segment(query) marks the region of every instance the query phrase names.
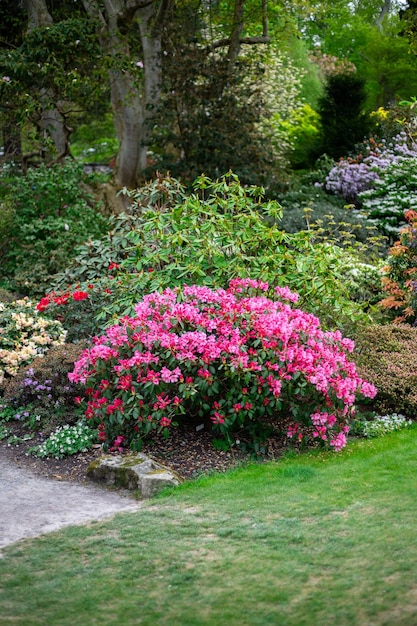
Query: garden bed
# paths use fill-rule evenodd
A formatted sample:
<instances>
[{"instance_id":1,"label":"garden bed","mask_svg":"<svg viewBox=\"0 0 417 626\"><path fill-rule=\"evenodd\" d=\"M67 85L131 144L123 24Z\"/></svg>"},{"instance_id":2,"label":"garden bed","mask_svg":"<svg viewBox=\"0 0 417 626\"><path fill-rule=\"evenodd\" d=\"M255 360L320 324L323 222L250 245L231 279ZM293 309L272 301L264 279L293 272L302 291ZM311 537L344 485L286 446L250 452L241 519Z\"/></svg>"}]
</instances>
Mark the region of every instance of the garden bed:
<instances>
[{"instance_id":1,"label":"garden bed","mask_svg":"<svg viewBox=\"0 0 417 626\"><path fill-rule=\"evenodd\" d=\"M222 472L251 459L250 454L241 450L236 447L229 450L218 450L213 447L211 435L206 431L196 432L194 425L190 424L182 424L176 428L172 429L169 439L159 436L154 436L153 443L144 446L143 452L161 463L174 470L184 479L191 479L214 471ZM101 446L96 446L87 452L68 456L62 459L48 458L42 459L25 453L28 448L37 444L36 438L27 441L23 441L16 445L8 445L6 440L0 441L0 452L2 456L8 458L25 467L36 474L56 479L83 482L86 477L86 469L88 464L103 453ZM273 436L268 441L268 451L264 458L269 460L279 458L285 448L285 443L277 436ZM9 423L8 426L16 437L23 437L26 432L20 423Z\"/></svg>"}]
</instances>

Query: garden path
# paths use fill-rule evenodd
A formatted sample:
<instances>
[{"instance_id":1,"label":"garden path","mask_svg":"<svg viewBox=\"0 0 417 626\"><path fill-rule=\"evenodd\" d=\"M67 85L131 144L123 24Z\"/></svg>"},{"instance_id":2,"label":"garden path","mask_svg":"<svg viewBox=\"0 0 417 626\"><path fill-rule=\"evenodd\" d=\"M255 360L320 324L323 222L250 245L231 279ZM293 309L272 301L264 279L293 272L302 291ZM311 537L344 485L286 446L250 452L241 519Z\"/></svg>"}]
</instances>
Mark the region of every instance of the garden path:
<instances>
[{"instance_id":1,"label":"garden path","mask_svg":"<svg viewBox=\"0 0 417 626\"><path fill-rule=\"evenodd\" d=\"M59 529L65 526L82 524L114 515L119 512L138 510L143 504L119 492L113 492L93 485L62 481L40 477L32 473L11 459L0 457L0 558L2 548L27 537L33 537Z\"/></svg>"}]
</instances>

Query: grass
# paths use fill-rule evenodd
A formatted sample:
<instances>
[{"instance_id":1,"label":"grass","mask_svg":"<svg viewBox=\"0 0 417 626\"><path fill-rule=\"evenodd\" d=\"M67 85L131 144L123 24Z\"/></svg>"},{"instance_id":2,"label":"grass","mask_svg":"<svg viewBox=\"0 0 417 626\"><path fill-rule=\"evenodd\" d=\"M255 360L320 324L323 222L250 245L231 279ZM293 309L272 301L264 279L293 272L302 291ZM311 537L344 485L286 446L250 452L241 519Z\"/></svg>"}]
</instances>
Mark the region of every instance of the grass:
<instances>
[{"instance_id":1,"label":"grass","mask_svg":"<svg viewBox=\"0 0 417 626\"><path fill-rule=\"evenodd\" d=\"M341 454L322 453L291 457L276 464L254 465L189 483L150 502L135 514L120 514L110 521L70 528L9 547L0 561L0 624L39 625L69 625L236 626L416 625L417 621L417 508L416 487L417 465L417 426L378 439L354 442Z\"/></svg>"}]
</instances>

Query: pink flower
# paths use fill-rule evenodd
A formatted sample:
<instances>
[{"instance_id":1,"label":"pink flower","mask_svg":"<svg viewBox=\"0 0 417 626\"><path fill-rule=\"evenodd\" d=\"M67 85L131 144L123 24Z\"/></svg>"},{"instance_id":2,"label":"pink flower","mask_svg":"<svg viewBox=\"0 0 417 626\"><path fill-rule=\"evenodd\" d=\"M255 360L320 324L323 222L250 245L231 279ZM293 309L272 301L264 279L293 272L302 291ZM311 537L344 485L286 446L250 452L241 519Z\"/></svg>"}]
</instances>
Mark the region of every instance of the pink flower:
<instances>
[{"instance_id":1,"label":"pink flower","mask_svg":"<svg viewBox=\"0 0 417 626\"><path fill-rule=\"evenodd\" d=\"M212 404L211 420L214 424L232 427L242 419L239 414L242 410L264 413L271 418L279 415L280 406L296 411L300 405L311 406L314 436L328 442L336 450L342 447L357 394L373 397L376 392L374 387L359 377L354 364L347 359L354 344L339 332L326 332L321 329L318 318L290 306L298 297L285 287L277 287L274 292L266 283L250 278L232 280L227 290L195 285L148 294L136 305L134 315L122 317L118 324L108 328L103 336L94 338L92 347L82 353L69 378L95 387L89 398L88 414L96 419L103 416L109 437L114 439L118 421L107 417L118 411L126 413L123 428L139 433L149 423L159 425L184 410L181 403L190 405L191 412L202 413ZM288 437L301 441L304 436L297 424L288 428ZM158 384L170 393L156 394ZM55 295L42 302L46 306Z\"/></svg>"},{"instance_id":2,"label":"pink flower","mask_svg":"<svg viewBox=\"0 0 417 626\"><path fill-rule=\"evenodd\" d=\"M126 374L128 375L120 376L119 381L117 388L123 390L127 391L131 390L132 384L132 377L130 374Z\"/></svg>"},{"instance_id":3,"label":"pink flower","mask_svg":"<svg viewBox=\"0 0 417 626\"><path fill-rule=\"evenodd\" d=\"M341 432L336 436L336 437L330 440L330 446L332 446L336 452L338 452L342 450L346 445L347 441L345 433Z\"/></svg>"},{"instance_id":4,"label":"pink flower","mask_svg":"<svg viewBox=\"0 0 417 626\"><path fill-rule=\"evenodd\" d=\"M225 422L225 417L217 412L214 412L214 415L210 418L213 422L213 423L217 425L222 424Z\"/></svg>"},{"instance_id":5,"label":"pink flower","mask_svg":"<svg viewBox=\"0 0 417 626\"><path fill-rule=\"evenodd\" d=\"M178 367L173 370L172 371L165 367L163 367L160 372L162 380L167 383L174 383L178 381L180 379L181 375L181 371Z\"/></svg>"}]
</instances>

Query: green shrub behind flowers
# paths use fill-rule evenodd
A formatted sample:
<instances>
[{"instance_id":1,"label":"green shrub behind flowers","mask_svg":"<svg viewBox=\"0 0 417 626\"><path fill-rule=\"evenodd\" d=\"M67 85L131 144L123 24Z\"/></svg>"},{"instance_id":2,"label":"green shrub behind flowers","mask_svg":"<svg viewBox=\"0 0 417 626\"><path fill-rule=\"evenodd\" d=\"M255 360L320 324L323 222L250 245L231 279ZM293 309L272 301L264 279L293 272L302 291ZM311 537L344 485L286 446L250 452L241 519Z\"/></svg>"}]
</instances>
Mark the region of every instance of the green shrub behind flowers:
<instances>
[{"instance_id":1,"label":"green shrub behind flowers","mask_svg":"<svg viewBox=\"0 0 417 626\"><path fill-rule=\"evenodd\" d=\"M215 430L228 439L237 431L254 431L265 420L272 420L279 426L292 422L287 432L288 437L318 439L338 451L345 446L356 395L373 398L377 389L358 376L354 364L349 361L348 354L353 348L353 341L342 338L340 331L324 332L315 316L289 306L299 298L286 287L273 288L264 282L247 279L233 279L226 290L192 286L148 294L136 306L134 315L125 317L95 340L92 347L84 351L69 377L71 381L86 384L88 403L84 414L93 428L98 428L100 438L108 447L118 448L122 445L139 449L144 437L156 430L168 436L170 427L182 416L194 416L211 422Z\"/></svg>"},{"instance_id":2,"label":"green shrub behind flowers","mask_svg":"<svg viewBox=\"0 0 417 626\"><path fill-rule=\"evenodd\" d=\"M66 336L66 332L59 321L45 319L30 300L25 298L8 303L0 303L0 386L4 383L4 377L15 376L20 366L28 364L37 356L44 355L50 346L64 344Z\"/></svg>"},{"instance_id":3,"label":"green shrub behind flowers","mask_svg":"<svg viewBox=\"0 0 417 626\"><path fill-rule=\"evenodd\" d=\"M302 308L321 317L322 324L329 328L344 328L366 318L364 303L352 302L344 279L346 265L342 250L327 243L313 243L313 234L308 232L289 234L280 229L281 207L275 202L265 202L263 189L258 187L243 187L236 176L230 173L215 182L202 175L194 182L194 193L188 194L175 179L161 178L132 193L131 216L118 216L112 232L100 242L83 245L73 266L60 276L53 292L42 298L42 309L61 316L64 326L70 329L78 312L91 321L85 325L94 335L94 322L96 333L124 314L133 315L135 303L146 293L186 284L203 284L212 288L225 288L231 278L249 277L288 287L299 294ZM81 290L88 296L82 301L74 302L72 294Z\"/></svg>"}]
</instances>

